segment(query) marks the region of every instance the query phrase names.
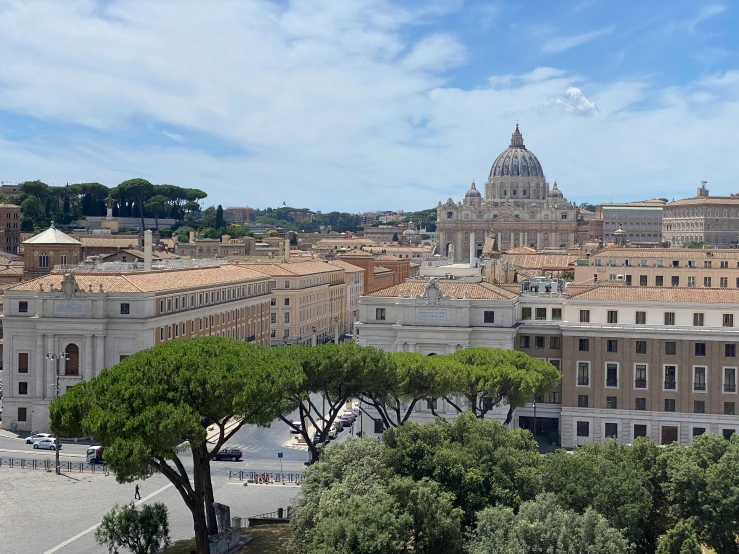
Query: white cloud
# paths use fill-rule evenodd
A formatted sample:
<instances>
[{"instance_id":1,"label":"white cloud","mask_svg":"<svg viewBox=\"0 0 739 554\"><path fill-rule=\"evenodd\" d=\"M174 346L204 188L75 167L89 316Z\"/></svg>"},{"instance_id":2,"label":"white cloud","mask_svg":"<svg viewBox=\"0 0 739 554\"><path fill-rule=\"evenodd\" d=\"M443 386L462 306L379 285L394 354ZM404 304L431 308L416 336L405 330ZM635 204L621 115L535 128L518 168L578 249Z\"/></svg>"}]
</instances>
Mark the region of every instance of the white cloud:
<instances>
[{"instance_id":1,"label":"white cloud","mask_svg":"<svg viewBox=\"0 0 739 554\"><path fill-rule=\"evenodd\" d=\"M100 6L91 0L71 3L9 3L0 19L0 110L28 115L58 125L73 124L61 139L35 134L23 140L10 140L11 129L0 127L1 180L43 179L54 183L99 181L112 185L138 174L151 180L207 189L213 202L262 206L286 203L320 209L424 208L450 196L460 199L473 176L481 184L497 154L506 147L517 117L527 145L540 159L550 180L556 178L569 199L690 195L701 178L709 181L715 194L732 192L739 162L734 153L739 101L734 71L711 75L685 86L662 90L645 77L600 82L554 67L529 66L516 74L480 75L464 88L449 85L446 70L467 62L462 38L438 33L423 23L432 15L394 7L379 0L344 2L306 0L280 5L269 2L222 2L217 10L202 2L176 3L114 0L105 4L106 17L98 17ZM227 147L228 156L203 146L209 137ZM147 122L152 125L146 140L134 142Z\"/></svg>"},{"instance_id":2,"label":"white cloud","mask_svg":"<svg viewBox=\"0 0 739 554\"><path fill-rule=\"evenodd\" d=\"M683 27L691 33L694 33L697 25L726 11L726 6L719 4L709 4L701 7L695 16L683 22Z\"/></svg>"},{"instance_id":3,"label":"white cloud","mask_svg":"<svg viewBox=\"0 0 739 554\"><path fill-rule=\"evenodd\" d=\"M583 45L601 37L611 34L615 27L612 25L591 32L578 35L556 37L548 40L542 45L542 52L546 54L553 54L558 53Z\"/></svg>"}]
</instances>

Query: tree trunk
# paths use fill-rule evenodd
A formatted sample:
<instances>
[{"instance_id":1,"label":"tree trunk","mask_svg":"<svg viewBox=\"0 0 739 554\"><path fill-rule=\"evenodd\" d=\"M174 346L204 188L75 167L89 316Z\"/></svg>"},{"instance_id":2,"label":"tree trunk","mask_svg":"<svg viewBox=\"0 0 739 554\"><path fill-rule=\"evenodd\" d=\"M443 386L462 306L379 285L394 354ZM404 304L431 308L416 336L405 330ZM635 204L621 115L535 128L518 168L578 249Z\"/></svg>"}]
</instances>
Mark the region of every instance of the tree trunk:
<instances>
[{"instance_id":1,"label":"tree trunk","mask_svg":"<svg viewBox=\"0 0 739 554\"><path fill-rule=\"evenodd\" d=\"M209 537L204 499L205 492L204 487L205 468L199 454L200 447L191 448L193 456L194 497L193 516L195 536L196 554L210 554L209 547Z\"/></svg>"},{"instance_id":2,"label":"tree trunk","mask_svg":"<svg viewBox=\"0 0 739 554\"><path fill-rule=\"evenodd\" d=\"M215 503L211 477L210 464L206 463L204 466L204 498L207 523L209 535L214 535L218 533L217 519L214 504Z\"/></svg>"},{"instance_id":3,"label":"tree trunk","mask_svg":"<svg viewBox=\"0 0 739 554\"><path fill-rule=\"evenodd\" d=\"M140 214L141 222L141 232L144 233L146 229L145 228L144 208L143 203L143 196L142 196L138 198L138 206Z\"/></svg>"},{"instance_id":4,"label":"tree trunk","mask_svg":"<svg viewBox=\"0 0 739 554\"><path fill-rule=\"evenodd\" d=\"M509 409L507 415L504 425L509 425L513 417L513 413L515 409L513 405L509 405Z\"/></svg>"}]
</instances>

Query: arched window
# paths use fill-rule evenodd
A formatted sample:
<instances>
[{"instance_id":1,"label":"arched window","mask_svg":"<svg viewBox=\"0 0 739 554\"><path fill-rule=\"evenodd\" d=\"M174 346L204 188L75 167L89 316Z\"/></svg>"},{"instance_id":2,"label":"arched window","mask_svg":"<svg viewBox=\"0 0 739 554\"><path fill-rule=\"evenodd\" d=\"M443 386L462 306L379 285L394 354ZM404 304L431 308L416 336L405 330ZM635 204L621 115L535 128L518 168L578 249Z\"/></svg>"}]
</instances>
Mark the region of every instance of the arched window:
<instances>
[{"instance_id":1,"label":"arched window","mask_svg":"<svg viewBox=\"0 0 739 554\"><path fill-rule=\"evenodd\" d=\"M65 350L66 357L65 370L65 375L79 376L79 350L78 346L72 343L68 345Z\"/></svg>"}]
</instances>

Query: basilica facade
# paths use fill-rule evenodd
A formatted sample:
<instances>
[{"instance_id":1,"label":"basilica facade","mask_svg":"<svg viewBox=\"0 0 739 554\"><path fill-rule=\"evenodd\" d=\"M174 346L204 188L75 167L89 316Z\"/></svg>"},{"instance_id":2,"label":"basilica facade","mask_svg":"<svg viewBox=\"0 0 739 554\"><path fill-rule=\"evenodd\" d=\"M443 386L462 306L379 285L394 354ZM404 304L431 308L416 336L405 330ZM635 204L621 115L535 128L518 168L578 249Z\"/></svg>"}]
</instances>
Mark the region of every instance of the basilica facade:
<instances>
[{"instance_id":1,"label":"basilica facade","mask_svg":"<svg viewBox=\"0 0 739 554\"><path fill-rule=\"evenodd\" d=\"M509 147L498 156L492 166L486 183L483 197L473 181L462 202L455 202L450 198L444 203L438 202L437 231L440 254L452 258L456 262L471 262L482 255L485 239L494 238L499 251L521 246L526 246L537 249L556 247L570 247L581 242L586 234L584 221L578 221L579 212L577 206L565 198L555 182L551 188L545 177L541 164L534 154L526 148L517 122Z\"/></svg>"}]
</instances>

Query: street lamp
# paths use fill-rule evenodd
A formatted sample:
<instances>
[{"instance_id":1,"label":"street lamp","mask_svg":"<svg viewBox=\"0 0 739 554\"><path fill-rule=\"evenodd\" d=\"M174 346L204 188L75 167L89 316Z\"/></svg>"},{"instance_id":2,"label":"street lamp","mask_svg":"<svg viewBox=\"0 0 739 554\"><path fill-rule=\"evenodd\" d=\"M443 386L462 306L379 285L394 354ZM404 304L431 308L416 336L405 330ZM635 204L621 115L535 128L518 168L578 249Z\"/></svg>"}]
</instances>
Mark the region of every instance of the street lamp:
<instances>
[{"instance_id":1,"label":"street lamp","mask_svg":"<svg viewBox=\"0 0 739 554\"><path fill-rule=\"evenodd\" d=\"M46 359L54 362L55 366L55 375L56 381L55 394L55 398L59 398L60 388L60 368L59 363L61 360L68 361L70 359L66 354L63 350L60 354L46 353ZM59 447L60 445L59 434L57 430L54 430L56 438L55 453L55 471L57 475L61 474Z\"/></svg>"}]
</instances>

